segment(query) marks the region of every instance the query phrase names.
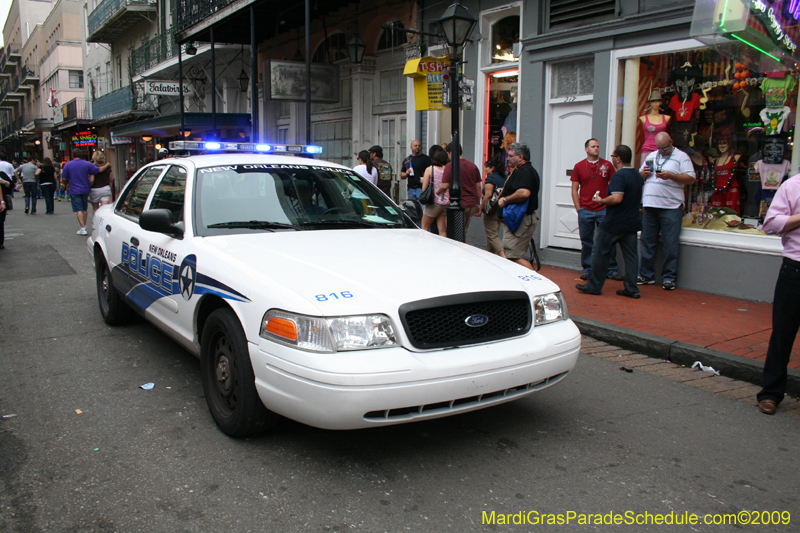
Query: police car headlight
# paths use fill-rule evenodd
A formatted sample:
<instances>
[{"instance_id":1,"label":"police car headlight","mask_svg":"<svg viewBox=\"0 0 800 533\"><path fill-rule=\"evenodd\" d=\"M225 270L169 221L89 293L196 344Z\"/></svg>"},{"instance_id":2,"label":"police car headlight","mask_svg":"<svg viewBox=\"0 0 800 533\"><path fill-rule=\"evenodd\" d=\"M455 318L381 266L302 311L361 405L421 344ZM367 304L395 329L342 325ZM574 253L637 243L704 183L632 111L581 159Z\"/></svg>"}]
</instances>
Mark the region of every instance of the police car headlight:
<instances>
[{"instance_id":1,"label":"police car headlight","mask_svg":"<svg viewBox=\"0 0 800 533\"><path fill-rule=\"evenodd\" d=\"M390 347L398 344L391 319L384 315L372 315L326 318L305 316L278 310L270 310L263 316L260 337L308 351L330 353L337 351L344 351Z\"/></svg>"},{"instance_id":2,"label":"police car headlight","mask_svg":"<svg viewBox=\"0 0 800 533\"><path fill-rule=\"evenodd\" d=\"M558 292L534 297L534 313L535 325L542 325L560 320L564 320L568 318L567 308L562 293Z\"/></svg>"}]
</instances>

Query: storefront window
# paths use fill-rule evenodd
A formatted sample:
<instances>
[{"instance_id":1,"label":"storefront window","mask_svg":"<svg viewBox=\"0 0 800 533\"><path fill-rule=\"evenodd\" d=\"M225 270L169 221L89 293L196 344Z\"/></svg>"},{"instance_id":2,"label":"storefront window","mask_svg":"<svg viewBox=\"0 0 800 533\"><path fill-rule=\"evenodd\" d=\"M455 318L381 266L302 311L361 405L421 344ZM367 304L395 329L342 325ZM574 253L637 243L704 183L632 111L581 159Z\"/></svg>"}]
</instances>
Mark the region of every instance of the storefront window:
<instances>
[{"instance_id":1,"label":"storefront window","mask_svg":"<svg viewBox=\"0 0 800 533\"><path fill-rule=\"evenodd\" d=\"M513 45L519 41L519 35L520 17L516 15L504 18L500 20L492 25L492 63L514 62L516 59L513 54Z\"/></svg>"},{"instance_id":2,"label":"storefront window","mask_svg":"<svg viewBox=\"0 0 800 533\"><path fill-rule=\"evenodd\" d=\"M636 128L636 164L640 165L655 148L653 136L660 131L669 132L676 147L688 154L693 162L697 179L694 185L685 187L685 206L684 227L748 234L762 234L760 226L777 189L789 173L796 108L797 83L794 76L787 72L761 73L752 71L734 59L727 58L710 49L640 57L638 75L639 115L635 125L622 124L621 128ZM619 127L617 139L622 138Z\"/></svg>"},{"instance_id":3,"label":"storefront window","mask_svg":"<svg viewBox=\"0 0 800 533\"><path fill-rule=\"evenodd\" d=\"M562 98L571 96L586 95L591 95L594 91L594 58L553 64L552 68L551 85L551 98Z\"/></svg>"},{"instance_id":4,"label":"storefront window","mask_svg":"<svg viewBox=\"0 0 800 533\"><path fill-rule=\"evenodd\" d=\"M490 159L496 156L500 157L501 162L505 163L506 147L516 141L517 123L518 70L498 72L488 75L488 94L486 99L489 103L488 108L488 128L485 148L486 160Z\"/></svg>"}]
</instances>

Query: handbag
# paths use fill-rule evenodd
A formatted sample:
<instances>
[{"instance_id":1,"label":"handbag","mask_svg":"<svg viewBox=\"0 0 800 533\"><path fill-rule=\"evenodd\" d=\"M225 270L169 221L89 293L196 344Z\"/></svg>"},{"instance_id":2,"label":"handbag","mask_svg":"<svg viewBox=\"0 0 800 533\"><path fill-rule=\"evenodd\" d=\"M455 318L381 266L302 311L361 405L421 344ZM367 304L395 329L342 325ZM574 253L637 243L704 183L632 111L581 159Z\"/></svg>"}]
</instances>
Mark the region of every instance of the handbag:
<instances>
[{"instance_id":1,"label":"handbag","mask_svg":"<svg viewBox=\"0 0 800 533\"><path fill-rule=\"evenodd\" d=\"M503 216L504 222L507 227L512 233L517 230L526 214L526 211L530 200L529 198L521 203L509 204L503 207Z\"/></svg>"},{"instance_id":2,"label":"handbag","mask_svg":"<svg viewBox=\"0 0 800 533\"><path fill-rule=\"evenodd\" d=\"M499 200L501 193L502 195L503 188L498 188L496 185L491 197L486 203L483 210L485 215L493 215L496 213Z\"/></svg>"},{"instance_id":3,"label":"handbag","mask_svg":"<svg viewBox=\"0 0 800 533\"><path fill-rule=\"evenodd\" d=\"M433 176L432 174L427 188L423 190L418 199L419 203L423 205L431 205L435 203L435 193L434 195L435 186L433 180Z\"/></svg>"},{"instance_id":4,"label":"handbag","mask_svg":"<svg viewBox=\"0 0 800 533\"><path fill-rule=\"evenodd\" d=\"M13 200L12 195L8 194L3 196L3 199L6 207L4 208L8 211L13 210Z\"/></svg>"}]
</instances>

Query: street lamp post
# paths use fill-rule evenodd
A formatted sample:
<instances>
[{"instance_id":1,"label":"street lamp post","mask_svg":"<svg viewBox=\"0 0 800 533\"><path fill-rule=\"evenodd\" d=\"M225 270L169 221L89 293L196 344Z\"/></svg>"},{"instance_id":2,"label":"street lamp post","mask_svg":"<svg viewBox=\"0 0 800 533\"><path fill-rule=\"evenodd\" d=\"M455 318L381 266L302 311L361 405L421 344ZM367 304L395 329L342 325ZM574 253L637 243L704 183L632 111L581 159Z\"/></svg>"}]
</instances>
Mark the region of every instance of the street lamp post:
<instances>
[{"instance_id":1,"label":"street lamp post","mask_svg":"<svg viewBox=\"0 0 800 533\"><path fill-rule=\"evenodd\" d=\"M460 101L458 73L458 62L459 48L463 46L478 22L459 1L455 0L447 9L438 21L441 26L450 49L450 95L452 143L451 147L452 161L452 176L450 190L450 204L447 209L447 237L462 242L466 242L466 230L465 210L461 203L460 162L460 143L459 120Z\"/></svg>"}]
</instances>

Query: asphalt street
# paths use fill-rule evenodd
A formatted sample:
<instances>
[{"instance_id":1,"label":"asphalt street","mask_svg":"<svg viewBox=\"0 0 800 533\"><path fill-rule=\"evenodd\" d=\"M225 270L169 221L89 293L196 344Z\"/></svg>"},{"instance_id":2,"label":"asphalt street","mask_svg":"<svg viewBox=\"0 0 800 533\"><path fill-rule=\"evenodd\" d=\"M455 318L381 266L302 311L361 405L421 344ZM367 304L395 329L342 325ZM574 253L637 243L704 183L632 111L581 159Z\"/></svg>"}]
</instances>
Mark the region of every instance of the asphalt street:
<instances>
[{"instance_id":1,"label":"asphalt street","mask_svg":"<svg viewBox=\"0 0 800 533\"><path fill-rule=\"evenodd\" d=\"M800 419L781 413L769 418L747 403L643 371L622 372L618 361L582 354L575 371L564 382L514 403L435 421L368 430L331 432L285 421L265 437L234 440L218 431L205 404L197 359L146 322L113 328L104 324L97 309L94 270L68 204L60 202L54 216L25 216L19 208L6 221L6 249L0 252L0 525L2 532L143 531L167 532L444 531L665 531L800 531L800 505L798 499ZM698 525L578 525L580 515L627 516L664 515L678 521L687 513L699 515ZM749 520L785 521L791 515L789 525L703 525L703 516L739 515ZM535 525L543 514L575 514L568 525ZM139 387L153 381L152 391Z\"/></svg>"}]
</instances>

